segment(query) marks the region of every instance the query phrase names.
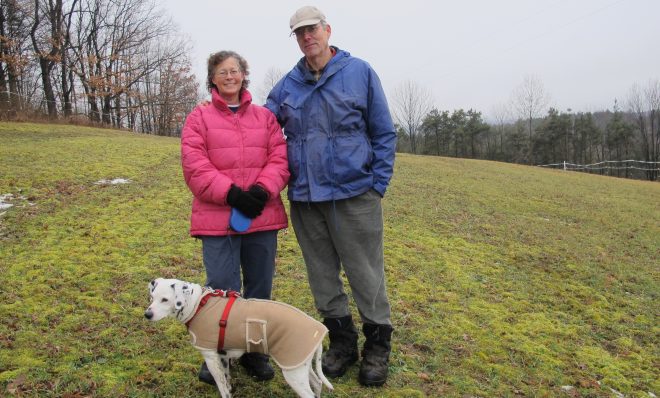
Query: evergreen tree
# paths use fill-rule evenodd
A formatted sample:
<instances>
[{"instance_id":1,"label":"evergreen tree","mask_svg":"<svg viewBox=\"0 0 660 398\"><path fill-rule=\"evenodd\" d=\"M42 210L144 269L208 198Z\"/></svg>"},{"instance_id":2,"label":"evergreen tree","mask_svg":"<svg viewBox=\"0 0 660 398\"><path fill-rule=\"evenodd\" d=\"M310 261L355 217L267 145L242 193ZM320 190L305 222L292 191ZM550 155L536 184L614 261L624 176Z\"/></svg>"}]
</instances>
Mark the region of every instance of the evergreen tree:
<instances>
[{"instance_id":1,"label":"evergreen tree","mask_svg":"<svg viewBox=\"0 0 660 398\"><path fill-rule=\"evenodd\" d=\"M634 128L630 124L625 121L615 102L614 113L612 118L608 123L606 127L606 143L611 160L627 160L634 156L632 149L633 148ZM625 172L625 176L628 177L628 171L626 168ZM620 176L621 172L616 174Z\"/></svg>"}]
</instances>

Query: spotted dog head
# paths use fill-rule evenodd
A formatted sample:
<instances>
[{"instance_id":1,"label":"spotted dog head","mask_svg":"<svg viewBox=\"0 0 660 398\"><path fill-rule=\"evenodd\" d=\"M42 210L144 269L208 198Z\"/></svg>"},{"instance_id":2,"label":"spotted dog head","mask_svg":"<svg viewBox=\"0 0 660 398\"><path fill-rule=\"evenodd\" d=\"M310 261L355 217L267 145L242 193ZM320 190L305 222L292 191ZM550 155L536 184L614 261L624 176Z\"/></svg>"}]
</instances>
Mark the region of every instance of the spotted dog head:
<instances>
[{"instance_id":1,"label":"spotted dog head","mask_svg":"<svg viewBox=\"0 0 660 398\"><path fill-rule=\"evenodd\" d=\"M175 316L182 310L186 303L186 300L189 295L189 287L186 282L175 279L168 279L158 278L149 282L149 288L151 299L151 303L144 314L147 319L151 321L158 321L168 316Z\"/></svg>"}]
</instances>

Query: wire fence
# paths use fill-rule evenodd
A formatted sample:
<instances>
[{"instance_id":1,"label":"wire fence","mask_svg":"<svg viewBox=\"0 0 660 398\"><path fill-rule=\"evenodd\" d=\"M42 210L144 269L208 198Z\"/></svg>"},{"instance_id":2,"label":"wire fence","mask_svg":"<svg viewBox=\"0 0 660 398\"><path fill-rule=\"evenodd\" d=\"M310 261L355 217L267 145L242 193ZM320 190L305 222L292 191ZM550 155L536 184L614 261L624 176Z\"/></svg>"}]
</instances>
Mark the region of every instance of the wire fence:
<instances>
[{"instance_id":1,"label":"wire fence","mask_svg":"<svg viewBox=\"0 0 660 398\"><path fill-rule=\"evenodd\" d=\"M653 181L657 180L660 173L660 161L623 160L609 160L585 165L572 163L565 161L558 163L538 165L538 167L554 168L570 171L576 171L589 172L612 176L652 180Z\"/></svg>"},{"instance_id":2,"label":"wire fence","mask_svg":"<svg viewBox=\"0 0 660 398\"><path fill-rule=\"evenodd\" d=\"M660 171L660 161L650 161L628 160L623 160L619 161L604 161L586 165L582 165L566 162L543 165L537 165L540 167L560 167L566 170L596 170L619 169L630 169L646 171ZM641 166L636 166L638 164Z\"/></svg>"}]
</instances>

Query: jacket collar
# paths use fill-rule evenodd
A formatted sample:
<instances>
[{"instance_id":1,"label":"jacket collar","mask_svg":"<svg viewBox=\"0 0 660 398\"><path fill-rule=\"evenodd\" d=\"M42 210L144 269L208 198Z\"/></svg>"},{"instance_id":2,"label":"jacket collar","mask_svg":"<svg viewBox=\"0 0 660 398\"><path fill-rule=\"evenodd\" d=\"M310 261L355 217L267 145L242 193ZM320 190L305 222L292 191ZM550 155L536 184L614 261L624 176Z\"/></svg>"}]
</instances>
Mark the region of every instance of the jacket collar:
<instances>
[{"instance_id":1,"label":"jacket collar","mask_svg":"<svg viewBox=\"0 0 660 398\"><path fill-rule=\"evenodd\" d=\"M231 112L226 101L222 97L214 86L211 91L212 97L212 102L215 107L223 111ZM242 89L240 96L240 105L239 112L242 112L252 101L252 97L250 92L246 89Z\"/></svg>"},{"instance_id":2,"label":"jacket collar","mask_svg":"<svg viewBox=\"0 0 660 398\"><path fill-rule=\"evenodd\" d=\"M327 77L332 75L345 66L350 56L348 52L340 49L334 46L330 46L335 50L336 54L333 56L325 67L323 74L318 82L324 81ZM293 70L292 77L297 80L305 82L313 83L317 82L313 74L309 69L304 56L298 62Z\"/></svg>"}]
</instances>

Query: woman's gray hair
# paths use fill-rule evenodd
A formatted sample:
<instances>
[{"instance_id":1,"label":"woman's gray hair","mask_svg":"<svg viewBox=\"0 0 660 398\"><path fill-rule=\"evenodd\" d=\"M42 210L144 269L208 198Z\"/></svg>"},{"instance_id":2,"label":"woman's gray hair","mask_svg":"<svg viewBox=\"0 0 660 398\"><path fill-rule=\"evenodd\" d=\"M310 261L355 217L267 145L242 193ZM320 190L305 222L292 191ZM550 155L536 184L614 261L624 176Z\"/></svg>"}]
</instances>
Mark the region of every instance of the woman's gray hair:
<instances>
[{"instance_id":1,"label":"woman's gray hair","mask_svg":"<svg viewBox=\"0 0 660 398\"><path fill-rule=\"evenodd\" d=\"M247 61L237 53L233 51L221 51L210 55L207 64L207 88L210 93L212 88L216 87L212 80L214 76L216 67L227 59L232 58L236 59L239 65L239 66L245 77L242 83L241 90L246 89L249 84L248 76L249 74L249 67Z\"/></svg>"}]
</instances>

